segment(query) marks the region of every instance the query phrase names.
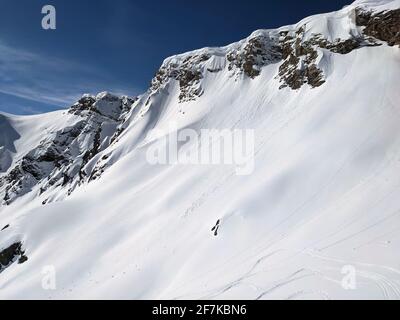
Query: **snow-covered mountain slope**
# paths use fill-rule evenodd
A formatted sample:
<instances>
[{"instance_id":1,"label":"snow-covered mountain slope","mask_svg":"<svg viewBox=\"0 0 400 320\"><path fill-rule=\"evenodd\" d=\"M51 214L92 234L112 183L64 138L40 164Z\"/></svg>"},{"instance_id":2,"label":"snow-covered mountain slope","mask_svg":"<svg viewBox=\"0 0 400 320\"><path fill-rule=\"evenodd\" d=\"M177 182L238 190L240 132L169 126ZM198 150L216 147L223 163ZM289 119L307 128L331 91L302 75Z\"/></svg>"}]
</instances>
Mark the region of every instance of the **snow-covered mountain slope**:
<instances>
[{"instance_id":1,"label":"snow-covered mountain slope","mask_svg":"<svg viewBox=\"0 0 400 320\"><path fill-rule=\"evenodd\" d=\"M159 299L174 298L311 299L400 298L400 138L399 134L400 106L400 0L358 1L336 12L308 17L297 24L272 30L258 30L244 40L222 48L205 48L166 59L155 76L148 91L137 99L120 98L104 93L96 97L85 96L69 110L31 117L0 116L0 195L3 200L0 214L0 298L40 298L47 299L94 298ZM195 129L201 138L205 129L254 129L254 170L247 175L238 174L235 164L149 164L148 149L163 144L162 133L171 137L188 128ZM50 271L54 272L55 290L45 290ZM351 270L355 272L351 288L342 285Z\"/></svg>"},{"instance_id":2,"label":"snow-covered mountain slope","mask_svg":"<svg viewBox=\"0 0 400 320\"><path fill-rule=\"evenodd\" d=\"M33 187L39 187L39 195L50 189L58 189L57 193L67 190L67 194L71 193L77 185L90 178L88 173L91 167L90 163L94 161L99 152L105 149L111 144L118 134L118 126L122 123L124 116L129 110L134 100L127 97L120 98L104 92L94 97L85 95L66 112L54 112L43 116L25 117L13 117L1 116L5 131L5 138L3 162L0 179L0 191L3 196L3 205L8 205L17 198L31 191ZM44 202L55 199L48 197Z\"/></svg>"}]
</instances>

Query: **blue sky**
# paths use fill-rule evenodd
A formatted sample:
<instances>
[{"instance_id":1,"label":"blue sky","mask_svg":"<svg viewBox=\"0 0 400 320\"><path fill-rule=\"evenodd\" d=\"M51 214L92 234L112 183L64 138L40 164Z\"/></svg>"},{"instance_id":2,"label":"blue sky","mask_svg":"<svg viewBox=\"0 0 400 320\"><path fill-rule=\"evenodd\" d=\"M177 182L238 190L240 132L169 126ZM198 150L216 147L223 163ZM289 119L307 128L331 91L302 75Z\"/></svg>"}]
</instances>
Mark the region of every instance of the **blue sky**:
<instances>
[{"instance_id":1,"label":"blue sky","mask_svg":"<svg viewBox=\"0 0 400 320\"><path fill-rule=\"evenodd\" d=\"M146 90L152 77L164 59L171 55L207 46L222 46L239 40L247 36L256 29L277 27L297 22L308 15L336 10L352 2L351 0L282 0L278 1L234 0L203 0L199 1L185 0L149 0L145 1L111 0L0 0L0 111L16 114L34 114L53 110L68 106L84 93L95 93L106 90L120 94L136 95ZM57 30L42 30L41 25L42 16L41 9L46 3L55 6L57 13Z\"/></svg>"}]
</instances>

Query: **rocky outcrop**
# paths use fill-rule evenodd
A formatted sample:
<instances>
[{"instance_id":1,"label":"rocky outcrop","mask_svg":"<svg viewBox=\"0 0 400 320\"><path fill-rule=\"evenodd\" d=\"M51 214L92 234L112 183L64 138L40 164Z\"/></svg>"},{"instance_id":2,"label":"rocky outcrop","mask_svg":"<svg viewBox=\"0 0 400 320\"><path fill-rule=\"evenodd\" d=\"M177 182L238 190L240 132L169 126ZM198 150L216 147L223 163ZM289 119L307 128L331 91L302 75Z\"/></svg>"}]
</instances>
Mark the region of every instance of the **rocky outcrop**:
<instances>
[{"instance_id":1,"label":"rocky outcrop","mask_svg":"<svg viewBox=\"0 0 400 320\"><path fill-rule=\"evenodd\" d=\"M304 40L307 26L305 25L294 32L286 31L282 31L280 43L282 50L282 57L285 61L280 65L278 77L281 83L280 88L289 87L292 89L298 89L306 83L313 88L321 86L325 81L325 77L323 71L318 65L318 57L323 54L323 50L327 50L333 53L340 54L347 54L362 47L369 46L378 46L380 45L375 38L368 35L354 37L347 39L337 39L332 42L326 39L320 34L314 34L306 40Z\"/></svg>"},{"instance_id":2,"label":"rocky outcrop","mask_svg":"<svg viewBox=\"0 0 400 320\"><path fill-rule=\"evenodd\" d=\"M289 32L282 32L281 37L282 57L285 61L280 65L278 74L281 84L280 88L289 87L292 89L298 89L304 84L308 84L314 88L322 85L325 81L323 71L318 66L316 61L318 57L317 45L311 41L303 41L305 30L305 25L295 32L294 36L290 35Z\"/></svg>"},{"instance_id":3,"label":"rocky outcrop","mask_svg":"<svg viewBox=\"0 0 400 320\"><path fill-rule=\"evenodd\" d=\"M27 261L28 259L23 249L22 244L21 242L17 242L3 249L0 249L0 272L1 272L15 262L18 261L19 265Z\"/></svg>"},{"instance_id":4,"label":"rocky outcrop","mask_svg":"<svg viewBox=\"0 0 400 320\"><path fill-rule=\"evenodd\" d=\"M70 108L68 112L72 114L79 115L85 117L90 113L94 113L99 115L116 121L121 120L126 113L130 110L131 105L138 99L125 96L119 97L114 95L107 92L102 92L96 96L92 96L87 94L83 95L81 99Z\"/></svg>"},{"instance_id":5,"label":"rocky outcrop","mask_svg":"<svg viewBox=\"0 0 400 320\"><path fill-rule=\"evenodd\" d=\"M180 89L179 102L184 102L196 100L196 98L201 96L203 92L200 81L203 77L203 62L207 61L211 56L204 54L192 55L187 57L182 61L167 61L162 65L152 80L151 84L150 91L154 93L158 91L166 85L170 79L178 81Z\"/></svg>"},{"instance_id":6,"label":"rocky outcrop","mask_svg":"<svg viewBox=\"0 0 400 320\"><path fill-rule=\"evenodd\" d=\"M228 69L230 71L236 71L236 74L244 73L247 76L253 79L259 75L262 67L266 66L266 65L279 62L282 58L282 51L279 45L277 37L272 37L264 35L254 37L248 40L246 44L241 48L237 49L233 49L227 53Z\"/></svg>"},{"instance_id":7,"label":"rocky outcrop","mask_svg":"<svg viewBox=\"0 0 400 320\"><path fill-rule=\"evenodd\" d=\"M393 46L398 45L400 48L400 9L387 11L376 13L359 9L356 9L356 24L359 26L365 27L363 30L364 35L369 36L382 41L386 42L389 46Z\"/></svg>"},{"instance_id":8,"label":"rocky outcrop","mask_svg":"<svg viewBox=\"0 0 400 320\"><path fill-rule=\"evenodd\" d=\"M235 79L243 75L253 80L260 75L262 68L270 64L280 63L277 79L281 82L280 89L287 87L295 90L300 88L304 85L308 85L312 88L320 87L326 81L323 69L319 66L319 61L325 50L337 54L347 54L364 46L377 46L381 45L379 41L384 41L391 45L400 45L400 9L378 13L362 11L361 9L355 9L355 18L357 26L364 27L361 35L353 36L347 39L328 40L321 34L306 35L307 24L297 29L275 30L257 32L245 40L227 47L225 54L226 62L225 66ZM207 49L193 54L177 56L167 59L158 71L152 81L150 91L153 95L166 86L170 80L178 81L180 90L179 103L196 100L203 94L202 80L207 72L218 73L225 68L206 68L205 64L216 52Z\"/></svg>"},{"instance_id":9,"label":"rocky outcrop","mask_svg":"<svg viewBox=\"0 0 400 320\"><path fill-rule=\"evenodd\" d=\"M207 67L206 64L213 54L212 50L207 53L194 53L183 57L179 56L167 59L160 68L152 80L150 90L150 94L156 94L172 80L178 82L180 91L178 98L180 103L193 101L202 96L204 92L202 85L202 81L206 73L217 73L222 71L224 67L212 68ZM271 38L265 36L256 36L250 39L243 45L232 49L225 54L228 68L235 76L243 74L251 78L257 77L260 73L262 67L269 64L281 61L281 51L276 38Z\"/></svg>"},{"instance_id":10,"label":"rocky outcrop","mask_svg":"<svg viewBox=\"0 0 400 320\"><path fill-rule=\"evenodd\" d=\"M118 131L118 126L122 123L134 100L127 97L119 97L106 93L101 93L95 97L87 95L84 96L68 110L69 114L77 115L76 122L48 136L19 160L11 170L0 179L0 193L4 204L8 205L17 198L31 191L35 186L40 185L39 194L42 194L49 190L60 186L68 188L68 194L72 193L74 189L91 175L91 168L87 168L87 164L100 152L110 145L112 136Z\"/></svg>"}]
</instances>

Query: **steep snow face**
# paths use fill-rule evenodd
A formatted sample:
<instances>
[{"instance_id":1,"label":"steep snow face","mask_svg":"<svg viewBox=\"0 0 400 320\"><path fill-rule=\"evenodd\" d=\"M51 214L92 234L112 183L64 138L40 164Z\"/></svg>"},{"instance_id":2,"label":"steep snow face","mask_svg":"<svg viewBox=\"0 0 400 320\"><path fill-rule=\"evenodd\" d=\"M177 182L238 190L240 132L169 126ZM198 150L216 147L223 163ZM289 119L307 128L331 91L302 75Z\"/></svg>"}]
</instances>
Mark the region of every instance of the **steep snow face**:
<instances>
[{"instance_id":1,"label":"steep snow face","mask_svg":"<svg viewBox=\"0 0 400 320\"><path fill-rule=\"evenodd\" d=\"M400 90L400 51L397 41L396 23L400 1L372 1L359 1L336 12L309 17L294 25L272 30L259 30L244 40L222 48L205 48L166 59L153 79L150 89L136 100L125 103L124 99L101 94L96 97L85 96L68 111L31 118L4 116L0 123L6 134L1 138L3 150L12 158L1 162L10 165L4 177L29 154L46 176L58 180L52 187L40 192L49 182L46 178L28 186L32 190L0 208L0 253L1 257L0 298L90 298L189 299L193 298L300 299L398 299L400 294L400 197L400 137L398 133ZM203 129L254 129L254 172L245 176L237 175L235 165L151 164L147 156L149 148L163 144L162 134L171 137L181 134L186 127L203 136ZM43 167L39 157L54 149L69 160L51 168ZM81 185L66 197L73 184L63 185L63 173ZM185 147L199 148L193 141ZM50 147L39 142L50 141ZM48 126L53 134L44 131Z\"/></svg>"}]
</instances>

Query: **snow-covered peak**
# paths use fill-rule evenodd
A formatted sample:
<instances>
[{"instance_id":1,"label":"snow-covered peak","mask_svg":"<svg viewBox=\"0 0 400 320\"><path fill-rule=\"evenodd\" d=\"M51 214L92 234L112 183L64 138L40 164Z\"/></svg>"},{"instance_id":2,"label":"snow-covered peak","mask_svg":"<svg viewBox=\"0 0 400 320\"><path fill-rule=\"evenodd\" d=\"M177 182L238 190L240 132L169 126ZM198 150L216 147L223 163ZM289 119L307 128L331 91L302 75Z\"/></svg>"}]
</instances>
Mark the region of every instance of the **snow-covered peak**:
<instances>
[{"instance_id":1,"label":"snow-covered peak","mask_svg":"<svg viewBox=\"0 0 400 320\"><path fill-rule=\"evenodd\" d=\"M124 116L124 115L130 108L136 98L130 98L126 96L119 96L112 94L108 92L102 92L94 96L89 94L84 94L81 99L77 102L71 107L69 112L75 114L82 114L86 115L94 112L102 116L115 120L117 120Z\"/></svg>"},{"instance_id":2,"label":"snow-covered peak","mask_svg":"<svg viewBox=\"0 0 400 320\"><path fill-rule=\"evenodd\" d=\"M91 177L92 169L90 162L102 151L107 148L120 133L120 127L136 99L124 96L120 97L107 92L102 92L96 95L85 94L66 112L51 113L52 122L57 124L50 127L46 125L47 135L43 135L42 127L19 128L18 120L14 128L13 124L16 120L0 115L0 125L2 134L0 138L0 174L0 201L4 204L9 204L21 196L31 192L33 188L40 186L38 193L42 194L48 193L45 203L52 200L51 191L60 187L64 188L64 195L71 194L74 189L84 181ZM14 141L19 139L21 135L30 136L29 144L25 144L17 150L14 146ZM46 122L46 117L41 121Z\"/></svg>"}]
</instances>

